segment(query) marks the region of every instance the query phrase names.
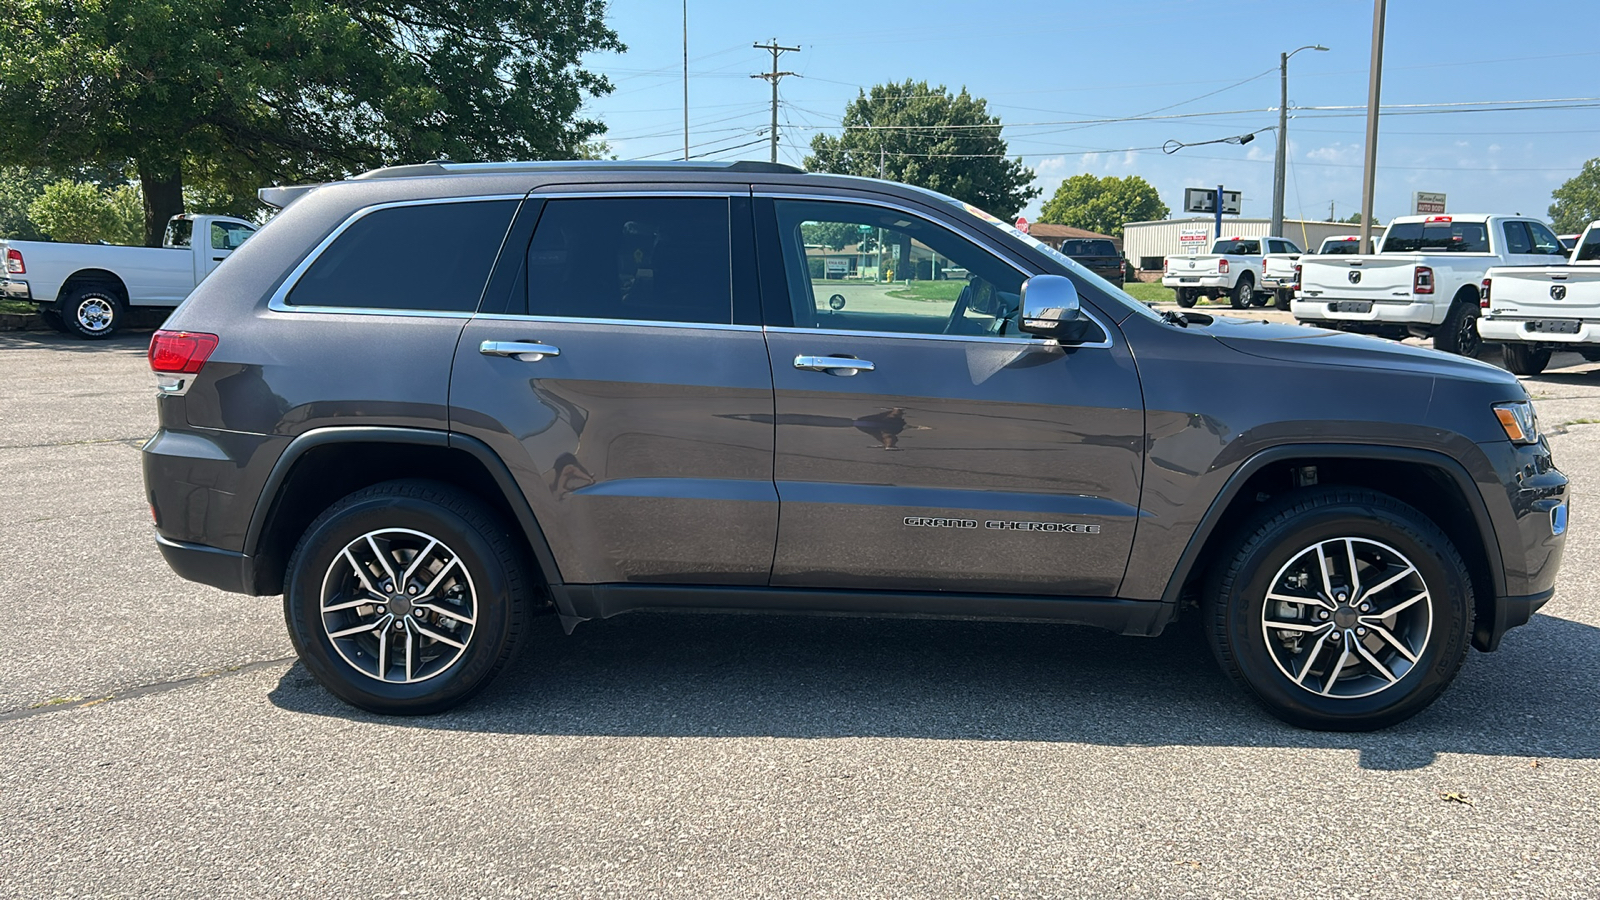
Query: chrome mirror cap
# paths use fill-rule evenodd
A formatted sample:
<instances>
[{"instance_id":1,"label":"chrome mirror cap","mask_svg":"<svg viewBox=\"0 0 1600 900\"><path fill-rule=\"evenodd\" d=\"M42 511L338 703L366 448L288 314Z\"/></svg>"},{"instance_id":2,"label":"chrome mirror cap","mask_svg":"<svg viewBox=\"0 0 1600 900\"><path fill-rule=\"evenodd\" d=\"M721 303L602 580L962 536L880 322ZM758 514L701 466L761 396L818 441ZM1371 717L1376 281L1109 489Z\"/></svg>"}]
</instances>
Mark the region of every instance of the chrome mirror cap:
<instances>
[{"instance_id":1,"label":"chrome mirror cap","mask_svg":"<svg viewBox=\"0 0 1600 900\"><path fill-rule=\"evenodd\" d=\"M1078 330L1074 325L1080 321L1080 299L1074 283L1068 277L1057 275L1036 275L1023 282L1021 293L1020 331L1048 337L1062 338Z\"/></svg>"}]
</instances>

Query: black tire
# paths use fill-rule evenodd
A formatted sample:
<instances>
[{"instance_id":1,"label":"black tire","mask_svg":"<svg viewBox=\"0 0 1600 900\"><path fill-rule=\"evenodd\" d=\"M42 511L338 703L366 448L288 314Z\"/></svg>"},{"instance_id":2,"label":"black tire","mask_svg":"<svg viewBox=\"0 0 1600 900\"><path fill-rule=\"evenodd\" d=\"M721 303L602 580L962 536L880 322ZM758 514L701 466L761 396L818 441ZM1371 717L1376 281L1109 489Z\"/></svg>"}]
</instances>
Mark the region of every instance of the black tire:
<instances>
[{"instance_id":1,"label":"black tire","mask_svg":"<svg viewBox=\"0 0 1600 900\"><path fill-rule=\"evenodd\" d=\"M60 302L58 311L67 332L86 339L105 339L114 335L120 328L126 316L126 306L118 290L102 285L85 285L74 289Z\"/></svg>"},{"instance_id":2,"label":"black tire","mask_svg":"<svg viewBox=\"0 0 1600 900\"><path fill-rule=\"evenodd\" d=\"M1474 595L1469 570L1455 547L1435 524L1415 509L1391 497L1365 489L1328 487L1294 492L1270 502L1249 519L1212 572L1205 595L1205 622L1213 652L1224 670L1274 716L1294 725L1316 730L1368 731L1393 725L1423 710L1452 682L1464 659L1473 626ZM1294 582L1296 567L1324 541L1336 541L1330 583L1336 599L1351 586L1346 559L1356 557L1358 571L1368 575L1360 590L1379 592L1347 594L1330 612L1312 602L1301 605L1268 600L1267 596L1325 594L1319 577L1308 587ZM1371 601L1376 610L1396 609L1383 631L1409 644L1415 663L1406 662L1373 624L1382 613L1360 614L1359 604ZM1382 585L1398 565L1382 564L1385 550L1409 566L1389 588ZM1391 681L1346 647L1368 651L1394 677ZM1426 595L1409 603L1392 598L1413 593L1419 584ZM1274 623L1300 631L1277 630L1263 620L1270 614ZM1302 645L1320 630L1323 637L1309 648ZM1304 625L1290 625L1290 614L1303 616ZM1342 538L1350 538L1352 549L1344 553ZM1298 667L1303 686L1289 672Z\"/></svg>"},{"instance_id":3,"label":"black tire","mask_svg":"<svg viewBox=\"0 0 1600 900\"><path fill-rule=\"evenodd\" d=\"M1547 367L1553 352L1548 348L1538 348L1524 343L1508 343L1502 345L1503 358L1507 369L1517 375L1530 376L1539 374Z\"/></svg>"},{"instance_id":4,"label":"black tire","mask_svg":"<svg viewBox=\"0 0 1600 900\"><path fill-rule=\"evenodd\" d=\"M1482 341L1477 329L1479 310L1476 301L1470 302L1459 298L1453 305L1435 335L1434 348L1470 358L1476 358L1482 348Z\"/></svg>"},{"instance_id":5,"label":"black tire","mask_svg":"<svg viewBox=\"0 0 1600 900\"><path fill-rule=\"evenodd\" d=\"M1600 348L1594 347L1583 347L1576 350L1587 362L1600 362Z\"/></svg>"},{"instance_id":6,"label":"black tire","mask_svg":"<svg viewBox=\"0 0 1600 900\"><path fill-rule=\"evenodd\" d=\"M1232 307L1236 309L1243 309L1250 305L1254 296L1254 284L1253 277L1246 273L1240 276L1229 296Z\"/></svg>"},{"instance_id":7,"label":"black tire","mask_svg":"<svg viewBox=\"0 0 1600 900\"><path fill-rule=\"evenodd\" d=\"M45 324L52 330L59 333L68 333L68 329L65 322L58 311L54 308L40 307L40 315Z\"/></svg>"},{"instance_id":8,"label":"black tire","mask_svg":"<svg viewBox=\"0 0 1600 900\"><path fill-rule=\"evenodd\" d=\"M1197 301L1197 293L1194 289L1180 288L1175 289L1176 301L1179 306L1185 308L1190 308L1194 307Z\"/></svg>"},{"instance_id":9,"label":"black tire","mask_svg":"<svg viewBox=\"0 0 1600 900\"><path fill-rule=\"evenodd\" d=\"M385 482L348 495L324 511L303 535L289 562L283 608L289 633L303 664L323 686L347 703L380 714L421 715L441 712L462 703L487 685L515 657L524 632L535 586L510 527L478 499L446 484L419 480ZM419 557L424 539L436 540L441 548L409 582L415 587L436 567L449 586L409 597L383 589L385 574L377 559L381 548L395 566L403 565L405 552ZM334 641L347 628L386 620L393 624L395 642L404 639L404 661L377 648L391 633L389 624ZM323 613L325 583L338 604L389 593L391 598L363 607ZM347 561L346 547L373 547L371 557L361 553L366 582ZM422 658L416 674L434 673L407 682L412 651ZM434 598L426 610L415 612L410 603L425 597ZM429 634L451 636L461 647L425 636ZM366 665L394 679L384 680L357 665ZM454 556L454 572L464 572L464 578L453 575L444 559ZM364 544L366 534L389 534ZM376 595L361 589L364 583L380 590ZM452 609L456 615L447 619L439 609ZM431 651L439 655L430 661L423 655Z\"/></svg>"},{"instance_id":10,"label":"black tire","mask_svg":"<svg viewBox=\"0 0 1600 900\"><path fill-rule=\"evenodd\" d=\"M1293 290L1280 290L1275 293L1275 308L1282 311L1290 311L1293 298Z\"/></svg>"}]
</instances>

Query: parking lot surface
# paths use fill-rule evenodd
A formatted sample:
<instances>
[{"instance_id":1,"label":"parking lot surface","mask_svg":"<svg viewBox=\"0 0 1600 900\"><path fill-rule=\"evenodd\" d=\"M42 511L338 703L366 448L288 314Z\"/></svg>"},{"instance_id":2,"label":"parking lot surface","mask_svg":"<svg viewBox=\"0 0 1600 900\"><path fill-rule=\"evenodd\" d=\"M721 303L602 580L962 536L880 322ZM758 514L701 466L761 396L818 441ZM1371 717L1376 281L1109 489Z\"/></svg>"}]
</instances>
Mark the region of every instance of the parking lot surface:
<instances>
[{"instance_id":1,"label":"parking lot surface","mask_svg":"<svg viewBox=\"0 0 1600 900\"><path fill-rule=\"evenodd\" d=\"M155 423L142 334L97 344L28 333L0 336L0 465L7 514L0 522L0 596L10 614L0 637L0 784L6 813L0 832L4 896L1008 897L1012 896L1285 897L1593 897L1600 880L1600 693L1600 602L1595 596L1600 547L1586 511L1600 487L1600 424L1600 370L1562 354L1544 376L1527 379L1559 465L1574 481L1573 523L1556 599L1494 654L1471 654L1456 685L1416 719L1375 735L1298 732L1267 717L1230 685L1191 626L1146 641L1062 626L800 617L626 615L565 634L545 620L519 663L466 708L427 719L380 719L335 702L293 661L276 599L233 596L177 579L154 549L136 451Z\"/></svg>"}]
</instances>

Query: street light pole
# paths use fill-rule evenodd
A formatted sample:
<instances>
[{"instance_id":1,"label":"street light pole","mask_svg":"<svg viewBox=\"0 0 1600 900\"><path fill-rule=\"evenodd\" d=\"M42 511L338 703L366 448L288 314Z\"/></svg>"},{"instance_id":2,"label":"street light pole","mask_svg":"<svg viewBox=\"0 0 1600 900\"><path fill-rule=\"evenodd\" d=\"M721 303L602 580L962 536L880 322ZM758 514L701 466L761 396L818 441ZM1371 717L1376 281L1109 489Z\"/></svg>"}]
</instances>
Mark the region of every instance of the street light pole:
<instances>
[{"instance_id":1,"label":"street light pole","mask_svg":"<svg viewBox=\"0 0 1600 900\"><path fill-rule=\"evenodd\" d=\"M1277 129L1277 144L1274 165L1274 181L1272 214L1269 235L1281 237L1283 228L1287 146L1286 128L1287 124L1287 62L1292 55L1307 49L1326 52L1326 47L1319 45L1308 45L1280 55L1280 94L1279 121Z\"/></svg>"},{"instance_id":2,"label":"street light pole","mask_svg":"<svg viewBox=\"0 0 1600 900\"><path fill-rule=\"evenodd\" d=\"M1386 0L1375 0L1372 47L1369 80L1369 94L1367 114L1362 207L1360 229L1360 245L1364 253L1371 245L1378 119L1381 90L1381 78L1384 26L1386 14Z\"/></svg>"}]
</instances>

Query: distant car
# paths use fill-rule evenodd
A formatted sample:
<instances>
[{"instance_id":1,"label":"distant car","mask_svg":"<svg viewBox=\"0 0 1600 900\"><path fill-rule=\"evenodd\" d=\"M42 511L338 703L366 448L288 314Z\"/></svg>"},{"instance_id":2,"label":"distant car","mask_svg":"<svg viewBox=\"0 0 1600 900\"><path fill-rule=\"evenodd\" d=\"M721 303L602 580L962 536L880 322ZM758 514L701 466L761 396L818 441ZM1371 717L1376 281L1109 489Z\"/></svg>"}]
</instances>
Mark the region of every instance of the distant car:
<instances>
[{"instance_id":1,"label":"distant car","mask_svg":"<svg viewBox=\"0 0 1600 900\"><path fill-rule=\"evenodd\" d=\"M1094 273L1119 286L1124 284L1126 274L1123 260L1112 241L1104 239L1067 239L1061 244L1060 252L1087 268Z\"/></svg>"},{"instance_id":2,"label":"distant car","mask_svg":"<svg viewBox=\"0 0 1600 900\"><path fill-rule=\"evenodd\" d=\"M1566 235L1558 235L1558 240L1564 249L1569 253L1576 247L1582 234L1568 234Z\"/></svg>"}]
</instances>

